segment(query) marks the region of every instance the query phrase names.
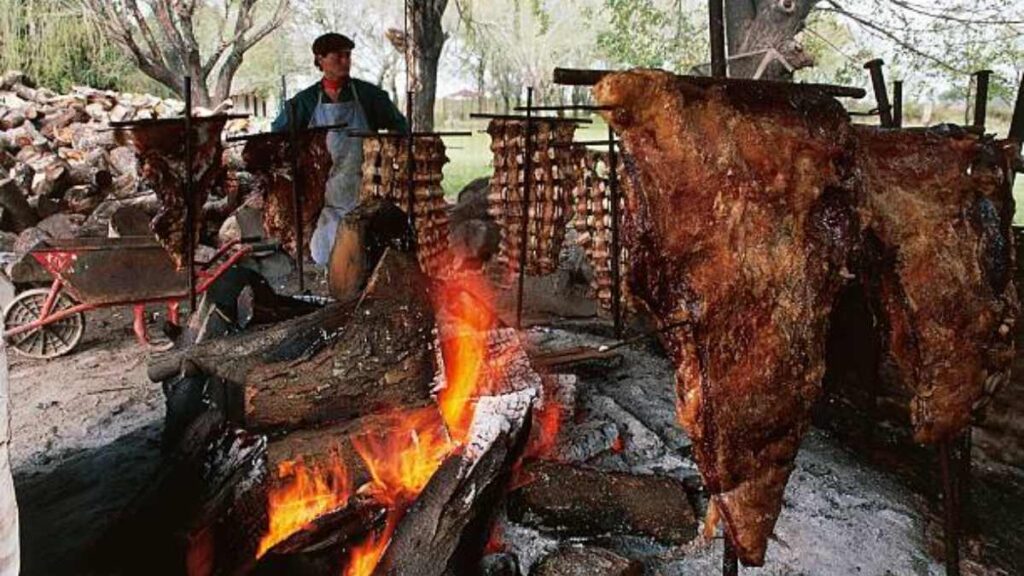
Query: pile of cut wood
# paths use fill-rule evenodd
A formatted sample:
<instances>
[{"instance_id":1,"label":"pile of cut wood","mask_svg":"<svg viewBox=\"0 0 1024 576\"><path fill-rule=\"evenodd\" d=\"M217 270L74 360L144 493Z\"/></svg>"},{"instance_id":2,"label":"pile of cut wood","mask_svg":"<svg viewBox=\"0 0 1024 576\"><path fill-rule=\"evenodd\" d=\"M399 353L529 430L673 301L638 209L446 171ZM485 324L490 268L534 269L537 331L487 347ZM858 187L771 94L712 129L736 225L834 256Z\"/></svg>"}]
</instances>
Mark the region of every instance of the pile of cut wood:
<instances>
[{"instance_id":1,"label":"pile of cut wood","mask_svg":"<svg viewBox=\"0 0 1024 576\"><path fill-rule=\"evenodd\" d=\"M120 209L129 207L134 216L114 217L115 227L128 228L120 234L149 234L144 225L160 208L157 197L140 176L140 166L135 150L117 141L109 123L180 116L184 103L146 94L132 94L77 87L67 94L59 94L47 88L39 88L23 73L13 71L0 75L0 252L15 253L6 259L4 272L15 282L43 281L38 268L17 264L28 250L47 240L79 236L106 236L113 216ZM218 111L195 109L196 115L208 115ZM210 216L223 216L224 210L217 210ZM229 126L228 131L239 130L240 126Z\"/></svg>"}]
</instances>

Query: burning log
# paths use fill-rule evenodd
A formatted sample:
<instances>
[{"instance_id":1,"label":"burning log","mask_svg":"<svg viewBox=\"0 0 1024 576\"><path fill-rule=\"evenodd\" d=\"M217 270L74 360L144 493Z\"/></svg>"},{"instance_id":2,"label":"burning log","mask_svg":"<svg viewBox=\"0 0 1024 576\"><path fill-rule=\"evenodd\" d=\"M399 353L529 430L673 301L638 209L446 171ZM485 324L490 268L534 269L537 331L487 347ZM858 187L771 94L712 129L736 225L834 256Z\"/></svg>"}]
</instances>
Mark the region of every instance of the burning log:
<instances>
[{"instance_id":1,"label":"burning log","mask_svg":"<svg viewBox=\"0 0 1024 576\"><path fill-rule=\"evenodd\" d=\"M281 240L283 248L294 257L298 257L299 252L296 247L291 166L291 147L288 133L253 136L247 141L242 154L246 166L259 183L264 195L263 219L264 227L270 236ZM323 131L299 131L298 136L299 164L302 236L305 250L308 246L318 218L324 204L326 182L333 162L326 144L327 133Z\"/></svg>"},{"instance_id":2,"label":"burning log","mask_svg":"<svg viewBox=\"0 0 1024 576\"><path fill-rule=\"evenodd\" d=\"M222 153L221 133L228 118L223 116L197 118L193 120L195 132L193 136L194 147L193 166L187 167L183 165L185 140L184 119L163 120L134 124L129 131L119 130L116 135L120 143L131 143L140 157L142 178L154 189L162 206L151 223L151 229L180 269L184 264L187 234L192 236L192 246L198 246L203 222L200 216L209 194L217 186L224 173L220 161ZM186 200L183 190L187 171L191 171L193 176L192 197ZM185 231L186 202L191 202L193 230Z\"/></svg>"},{"instance_id":3,"label":"burning log","mask_svg":"<svg viewBox=\"0 0 1024 576\"><path fill-rule=\"evenodd\" d=\"M444 165L448 162L443 141L437 137L416 137L414 145L413 194L416 200L413 206L415 227L417 256L422 269L429 277L442 277L449 272L451 265L448 249L448 207L441 184ZM408 139L383 136L375 137L364 137L364 156L361 201L365 202L371 199L388 200L405 211L409 210L408 165Z\"/></svg>"},{"instance_id":4,"label":"burning log","mask_svg":"<svg viewBox=\"0 0 1024 576\"><path fill-rule=\"evenodd\" d=\"M487 530L496 504L503 494L514 464L521 454L529 433L530 414L536 391L531 388L508 394L481 398L477 406L470 434L471 440L464 451L450 456L431 478L412 506L405 513L373 574L401 576L441 576L449 571L478 566L486 540Z\"/></svg>"},{"instance_id":5,"label":"burning log","mask_svg":"<svg viewBox=\"0 0 1024 576\"><path fill-rule=\"evenodd\" d=\"M255 332L211 341L151 362L150 377L158 381L179 374L189 375L206 374L227 381L230 417L248 430L291 429L321 423L342 421L392 406L416 406L429 398L429 387L434 375L433 309L425 288L428 282L408 255L389 251L381 260L360 301L331 305L320 311Z\"/></svg>"},{"instance_id":6,"label":"burning log","mask_svg":"<svg viewBox=\"0 0 1024 576\"><path fill-rule=\"evenodd\" d=\"M502 238L497 259L511 274L518 273L521 249L527 251L526 265L528 274L539 275L552 273L556 268L568 218L570 197L575 178L572 150L567 146L573 139L575 124L567 122L554 122L535 119L531 125L533 160L532 175L523 173L526 147L526 120L506 119L493 119L487 128L490 135L494 169L489 197L489 213L498 223ZM528 222L522 222L524 185L526 178L530 178L530 206ZM523 226L528 226L527 247L521 246Z\"/></svg>"},{"instance_id":7,"label":"burning log","mask_svg":"<svg viewBox=\"0 0 1024 576\"><path fill-rule=\"evenodd\" d=\"M696 536L697 521L683 484L671 478L605 472L551 462L539 462L523 470L520 480L526 483L510 494L508 506L510 520L540 529L571 537L591 537L614 534L648 537L669 544L685 544Z\"/></svg>"},{"instance_id":8,"label":"burning log","mask_svg":"<svg viewBox=\"0 0 1024 576\"><path fill-rule=\"evenodd\" d=\"M606 75L594 89L599 104L614 108L602 113L623 140L627 157L632 157L635 189L628 197L623 239L631 254L630 286L632 293L663 327L662 338L676 366L681 422L691 436L704 483L712 495L708 524L713 527L721 517L744 565L762 565L768 540L782 506L783 493L824 372L824 348L830 306L842 284L849 251L859 238L852 189L854 140L843 106L821 90L799 86L729 84L709 87L659 71L639 71Z\"/></svg>"}]
</instances>

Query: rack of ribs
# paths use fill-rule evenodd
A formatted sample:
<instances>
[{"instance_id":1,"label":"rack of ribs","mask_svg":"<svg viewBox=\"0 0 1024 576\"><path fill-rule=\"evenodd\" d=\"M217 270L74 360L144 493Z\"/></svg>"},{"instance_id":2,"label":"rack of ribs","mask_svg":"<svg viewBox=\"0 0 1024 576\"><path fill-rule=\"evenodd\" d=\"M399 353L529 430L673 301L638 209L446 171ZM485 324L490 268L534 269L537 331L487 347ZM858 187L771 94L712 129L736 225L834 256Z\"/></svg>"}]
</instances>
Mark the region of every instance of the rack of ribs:
<instances>
[{"instance_id":1,"label":"rack of ribs","mask_svg":"<svg viewBox=\"0 0 1024 576\"><path fill-rule=\"evenodd\" d=\"M268 235L280 239L285 250L293 256L297 257L293 200L290 135L286 133L273 133L255 136L247 141L243 150L243 159L248 170L255 176L264 195L263 223ZM297 136L298 148L301 152L298 157L298 170L300 179L302 233L304 248L308 246L319 215L324 205L325 187L333 162L326 144L326 134L322 131L300 131Z\"/></svg>"},{"instance_id":2,"label":"rack of ribs","mask_svg":"<svg viewBox=\"0 0 1024 576\"><path fill-rule=\"evenodd\" d=\"M577 234L577 239L594 273L592 287L602 308L608 310L612 308L613 291L612 256L612 212L610 184L608 170L608 153L590 150L583 146L575 146L572 151L576 172L575 182L572 192L573 213L571 223ZM620 264L622 268L620 292L624 303L630 303L627 282L629 254L625 247L621 247ZM625 171L617 170L620 191L629 186L631 182L629 178L624 178ZM624 198L629 192L624 190L620 195L620 215L624 205Z\"/></svg>"},{"instance_id":3,"label":"rack of ribs","mask_svg":"<svg viewBox=\"0 0 1024 576\"><path fill-rule=\"evenodd\" d=\"M572 150L568 145L573 139L576 124L535 118L532 122L532 173L530 177L530 205L529 209L526 264L527 273L534 275L548 274L556 269L570 211L569 201L575 175ZM525 181L526 123L524 119L500 119L491 119L487 130L490 135L493 155L493 171L488 198L490 215L495 218L502 234L497 259L510 274L518 273L522 240L522 215L523 193Z\"/></svg>"},{"instance_id":4,"label":"rack of ribs","mask_svg":"<svg viewBox=\"0 0 1024 576\"><path fill-rule=\"evenodd\" d=\"M915 441L925 443L950 440L969 424L972 413L1008 377L1013 358L1013 326L1020 309L1012 278L1014 255L1011 227L1014 210L1012 194L1012 161L1017 147L947 127L898 131L859 126L855 130L858 147L858 164L865 191L865 232L876 247L869 267L878 273L869 284L869 301L875 302L884 331L883 338L899 386L911 398L909 408Z\"/></svg>"},{"instance_id":5,"label":"rack of ribs","mask_svg":"<svg viewBox=\"0 0 1024 576\"><path fill-rule=\"evenodd\" d=\"M446 148L440 136L418 136L414 142L414 211L418 261L421 268L428 276L437 278L446 276L450 271L451 265L448 249L448 207L441 184L443 177L443 167L449 160L446 154ZM363 177L359 201L374 199L389 200L404 211L408 210L409 199L408 184L408 139L391 136L365 136L364 141Z\"/></svg>"},{"instance_id":6,"label":"rack of ribs","mask_svg":"<svg viewBox=\"0 0 1024 576\"><path fill-rule=\"evenodd\" d=\"M139 156L142 177L154 191L160 202L160 208L150 223L150 227L159 242L167 251L178 269L184 268L186 239L185 221L186 203L184 184L188 169L185 165L185 119L142 120L123 123L114 134L119 143L132 145ZM222 183L223 174L221 133L229 117L225 116L193 117L193 160L191 168L193 185L191 190L193 246L198 246L203 223L203 208L211 190Z\"/></svg>"},{"instance_id":7,"label":"rack of ribs","mask_svg":"<svg viewBox=\"0 0 1024 576\"><path fill-rule=\"evenodd\" d=\"M852 133L846 112L835 99L811 87L739 85L726 82L702 86L666 72L645 70L608 74L593 89L599 105L613 107L602 114L623 140L627 172L635 185L626 188L627 208L623 222L623 240L630 253L630 287L633 297L660 323L662 340L676 366L679 420L693 440L698 466L711 497L708 526L713 528L720 518L744 565L761 565L800 442L809 424L811 406L820 392L829 310L845 279L848 256L859 238Z\"/></svg>"}]
</instances>

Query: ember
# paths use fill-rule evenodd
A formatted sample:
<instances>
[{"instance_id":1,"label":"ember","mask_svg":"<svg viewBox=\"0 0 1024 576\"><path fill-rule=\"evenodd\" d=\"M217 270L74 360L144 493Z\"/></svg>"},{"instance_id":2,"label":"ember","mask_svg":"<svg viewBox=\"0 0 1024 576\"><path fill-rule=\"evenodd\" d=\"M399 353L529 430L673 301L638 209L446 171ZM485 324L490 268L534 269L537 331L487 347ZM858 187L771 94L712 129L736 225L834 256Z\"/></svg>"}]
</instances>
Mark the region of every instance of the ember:
<instances>
[{"instance_id":1,"label":"ember","mask_svg":"<svg viewBox=\"0 0 1024 576\"><path fill-rule=\"evenodd\" d=\"M340 457L333 453L328 468L315 464L308 466L301 460L281 462L278 469L278 478L285 482L270 492L268 498L269 530L260 543L257 558L261 556L274 546L302 529L319 516L346 506L352 492L349 474Z\"/></svg>"}]
</instances>

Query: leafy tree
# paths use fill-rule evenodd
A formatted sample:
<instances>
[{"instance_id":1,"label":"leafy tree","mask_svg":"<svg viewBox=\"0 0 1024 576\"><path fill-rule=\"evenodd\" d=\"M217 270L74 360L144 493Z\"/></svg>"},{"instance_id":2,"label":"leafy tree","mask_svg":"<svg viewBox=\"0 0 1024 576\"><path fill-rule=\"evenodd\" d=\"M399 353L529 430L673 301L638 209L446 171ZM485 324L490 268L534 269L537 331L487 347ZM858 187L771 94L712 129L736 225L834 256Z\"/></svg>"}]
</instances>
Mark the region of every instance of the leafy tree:
<instances>
[{"instance_id":1,"label":"leafy tree","mask_svg":"<svg viewBox=\"0 0 1024 576\"><path fill-rule=\"evenodd\" d=\"M73 85L82 84L107 89L131 91L158 91L158 87L139 72L132 61L115 45L109 42L99 30L84 18L83 9L73 0L0 0L0 70L13 69L22 70L42 85L65 92Z\"/></svg>"}]
</instances>

